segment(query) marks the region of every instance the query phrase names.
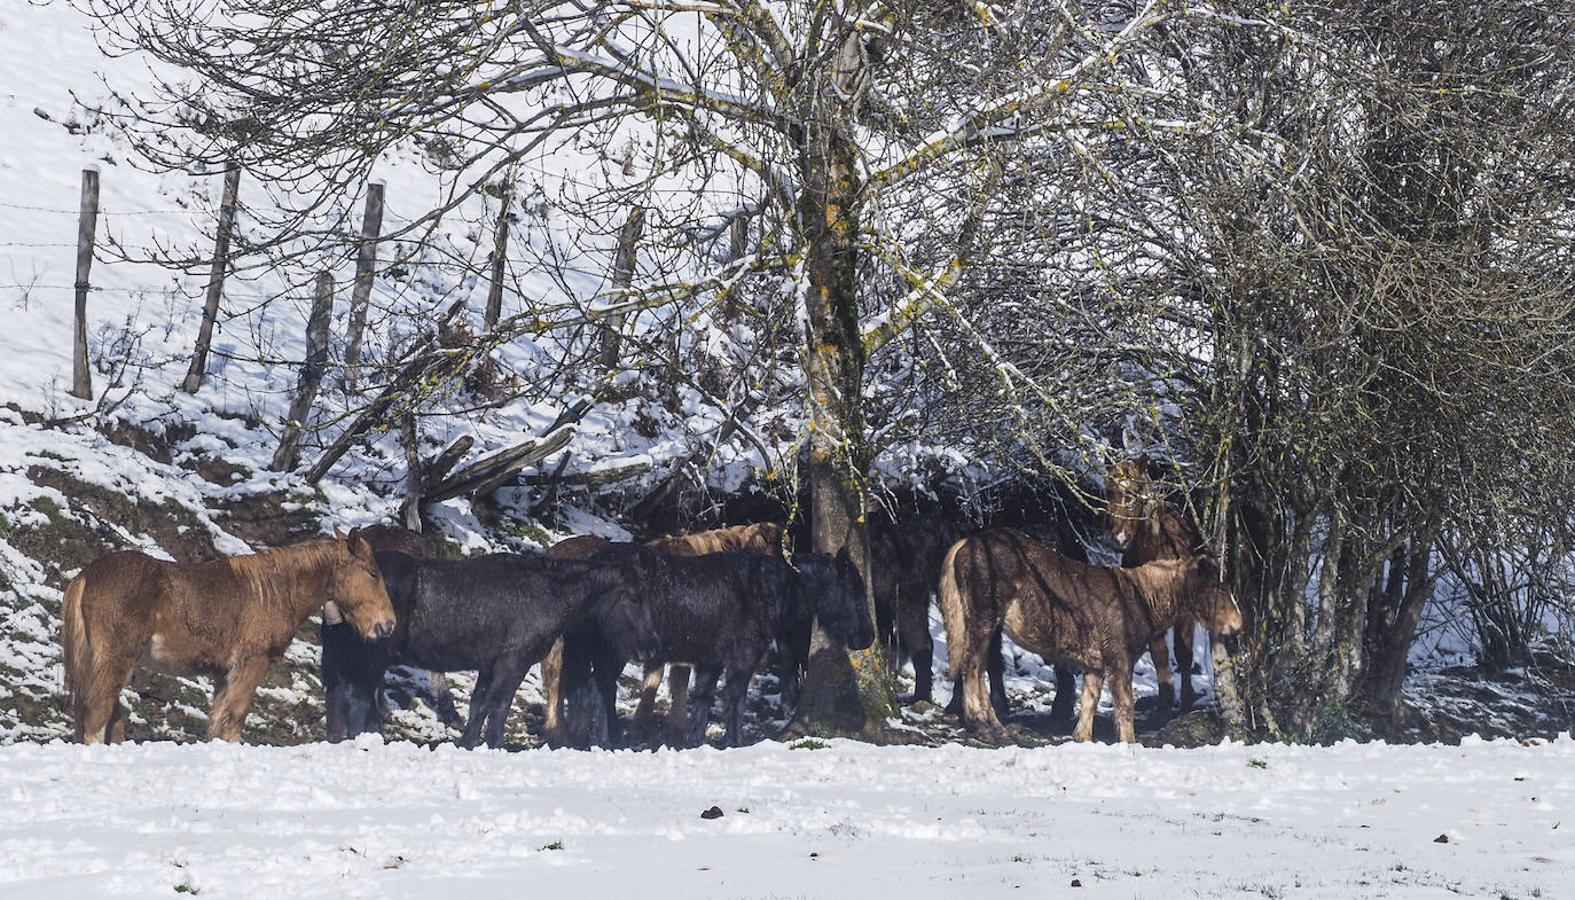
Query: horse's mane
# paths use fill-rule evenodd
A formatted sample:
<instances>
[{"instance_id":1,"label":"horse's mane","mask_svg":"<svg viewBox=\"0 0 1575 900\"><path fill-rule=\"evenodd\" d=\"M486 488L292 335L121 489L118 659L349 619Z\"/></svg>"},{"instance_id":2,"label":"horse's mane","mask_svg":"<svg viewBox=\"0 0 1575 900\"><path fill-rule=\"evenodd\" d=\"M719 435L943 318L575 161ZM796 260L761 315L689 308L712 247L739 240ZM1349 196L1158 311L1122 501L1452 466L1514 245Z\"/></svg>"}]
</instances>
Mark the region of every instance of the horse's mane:
<instances>
[{"instance_id":1,"label":"horse's mane","mask_svg":"<svg viewBox=\"0 0 1575 900\"><path fill-rule=\"evenodd\" d=\"M316 572L345 555L342 542L336 538L327 537L302 542L284 547L264 549L253 554L231 557L221 560L231 573L251 588L258 598L271 599L281 596L281 588L291 584L295 576L308 571Z\"/></svg>"}]
</instances>

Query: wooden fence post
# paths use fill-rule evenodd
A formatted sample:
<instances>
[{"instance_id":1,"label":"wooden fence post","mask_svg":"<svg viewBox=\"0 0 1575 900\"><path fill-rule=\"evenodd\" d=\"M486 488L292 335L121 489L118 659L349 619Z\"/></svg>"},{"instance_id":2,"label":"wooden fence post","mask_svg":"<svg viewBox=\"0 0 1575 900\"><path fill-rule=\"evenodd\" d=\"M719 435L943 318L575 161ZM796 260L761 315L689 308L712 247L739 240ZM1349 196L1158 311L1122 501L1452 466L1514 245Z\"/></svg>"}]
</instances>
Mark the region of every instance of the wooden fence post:
<instances>
[{"instance_id":1,"label":"wooden fence post","mask_svg":"<svg viewBox=\"0 0 1575 900\"><path fill-rule=\"evenodd\" d=\"M289 471L295 467L299 454L299 441L324 376L328 359L328 343L333 301L333 279L331 273L323 272L317 277L313 304L307 328L306 357L279 446L272 460L271 467L274 471Z\"/></svg>"},{"instance_id":2,"label":"wooden fence post","mask_svg":"<svg viewBox=\"0 0 1575 900\"><path fill-rule=\"evenodd\" d=\"M193 359L183 384L184 391L194 394L201 388L205 377L207 359L229 262L229 249L238 201L240 169L232 164L225 174L215 241L214 256L207 286L203 315Z\"/></svg>"},{"instance_id":3,"label":"wooden fence post","mask_svg":"<svg viewBox=\"0 0 1575 900\"><path fill-rule=\"evenodd\" d=\"M730 220L729 247L728 261L733 262L747 255L750 217L747 213L741 211Z\"/></svg>"},{"instance_id":4,"label":"wooden fence post","mask_svg":"<svg viewBox=\"0 0 1575 900\"><path fill-rule=\"evenodd\" d=\"M100 191L100 176L96 167L90 166L82 170L78 240L76 266L73 365L73 382L72 395L85 400L92 400L93 394L87 339L87 300L90 287L90 273L93 260Z\"/></svg>"},{"instance_id":5,"label":"wooden fence post","mask_svg":"<svg viewBox=\"0 0 1575 900\"><path fill-rule=\"evenodd\" d=\"M344 382L347 390L354 391L358 382L361 349L377 262L376 247L380 235L384 209L384 185L381 181L368 184L361 238L358 244L357 266L351 299L345 356Z\"/></svg>"},{"instance_id":6,"label":"wooden fence post","mask_svg":"<svg viewBox=\"0 0 1575 900\"><path fill-rule=\"evenodd\" d=\"M510 208L512 204L514 183L511 179L504 182L501 195L501 207L495 229L495 243L491 260L491 278L487 303L485 308L483 333L490 332L501 317L503 286L507 257Z\"/></svg>"},{"instance_id":7,"label":"wooden fence post","mask_svg":"<svg viewBox=\"0 0 1575 900\"><path fill-rule=\"evenodd\" d=\"M401 439L407 463L405 483L405 496L400 509L400 517L402 526L418 533L423 530L421 516L425 478L424 468L420 454L419 435L416 416L413 410L404 414L401 421Z\"/></svg>"},{"instance_id":8,"label":"wooden fence post","mask_svg":"<svg viewBox=\"0 0 1575 900\"><path fill-rule=\"evenodd\" d=\"M643 233L645 212L643 207L635 206L630 211L629 215L621 229L612 274L612 285L615 291L622 291L631 285L636 268L638 244ZM621 330L625 317L621 312L608 317L602 328L600 360L603 368L609 371L618 368L621 340ZM622 302L625 298L620 297L616 302Z\"/></svg>"},{"instance_id":9,"label":"wooden fence post","mask_svg":"<svg viewBox=\"0 0 1575 900\"><path fill-rule=\"evenodd\" d=\"M728 262L735 262L747 255L749 249L748 244L751 219L747 213L741 211L730 221ZM737 290L728 290L720 312L723 322L732 323L738 319L740 312Z\"/></svg>"}]
</instances>

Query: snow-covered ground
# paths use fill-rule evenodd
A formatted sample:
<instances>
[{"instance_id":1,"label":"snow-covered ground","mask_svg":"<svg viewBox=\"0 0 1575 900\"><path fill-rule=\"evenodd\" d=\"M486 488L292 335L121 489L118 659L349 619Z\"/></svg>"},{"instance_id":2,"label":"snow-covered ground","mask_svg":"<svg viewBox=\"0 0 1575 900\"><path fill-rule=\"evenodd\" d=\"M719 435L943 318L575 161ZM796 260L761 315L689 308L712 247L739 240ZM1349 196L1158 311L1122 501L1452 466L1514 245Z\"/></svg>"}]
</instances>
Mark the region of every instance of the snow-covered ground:
<instances>
[{"instance_id":1,"label":"snow-covered ground","mask_svg":"<svg viewBox=\"0 0 1575 900\"><path fill-rule=\"evenodd\" d=\"M1027 749L877 748L837 741L816 750L769 743L733 751L583 753L570 751L475 752L376 742L284 748L167 744L105 748L23 745L0 748L0 895L34 898L95 896L426 897L459 891L466 897L869 897L1043 896L1056 897L1575 897L1575 738L1544 745L1471 741L1457 748L1343 744L1327 748L1231 745L1197 750L1149 750L1103 745Z\"/></svg>"}]
</instances>

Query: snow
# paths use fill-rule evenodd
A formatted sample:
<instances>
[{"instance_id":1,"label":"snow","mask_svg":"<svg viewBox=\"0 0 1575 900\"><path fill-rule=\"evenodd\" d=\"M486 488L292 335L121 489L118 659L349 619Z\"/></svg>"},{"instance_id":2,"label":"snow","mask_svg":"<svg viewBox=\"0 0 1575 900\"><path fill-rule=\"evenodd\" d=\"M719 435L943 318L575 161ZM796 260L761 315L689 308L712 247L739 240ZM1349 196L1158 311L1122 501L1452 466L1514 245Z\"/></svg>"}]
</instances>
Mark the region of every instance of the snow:
<instances>
[{"instance_id":1,"label":"snow","mask_svg":"<svg viewBox=\"0 0 1575 900\"><path fill-rule=\"evenodd\" d=\"M251 897L426 897L460 883L468 896L753 897L952 896L1161 897L1569 897L1575 890L1575 835L1560 825L1575 806L1575 738L1544 745L1473 741L1457 748L1342 744L1327 748L1229 745L1192 751L1078 744L1036 749L878 748L835 740L818 750L767 743L741 750L672 752L466 751L376 741L279 749L215 744L83 748L59 744L0 747L0 792L12 809L0 826L0 897L169 896L174 892ZM722 817L700 818L713 805Z\"/></svg>"}]
</instances>

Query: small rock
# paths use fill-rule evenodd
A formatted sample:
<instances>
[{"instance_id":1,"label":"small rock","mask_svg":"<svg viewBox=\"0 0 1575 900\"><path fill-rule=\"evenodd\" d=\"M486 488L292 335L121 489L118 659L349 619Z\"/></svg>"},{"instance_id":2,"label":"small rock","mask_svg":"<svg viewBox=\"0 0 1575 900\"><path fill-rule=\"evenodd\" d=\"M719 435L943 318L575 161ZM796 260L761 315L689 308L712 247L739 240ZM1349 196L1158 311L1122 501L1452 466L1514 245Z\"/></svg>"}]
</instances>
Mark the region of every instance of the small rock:
<instances>
[{"instance_id":1,"label":"small rock","mask_svg":"<svg viewBox=\"0 0 1575 900\"><path fill-rule=\"evenodd\" d=\"M1082 886L1080 879L1073 878L1070 883L1070 887L1076 888Z\"/></svg>"},{"instance_id":2,"label":"small rock","mask_svg":"<svg viewBox=\"0 0 1575 900\"><path fill-rule=\"evenodd\" d=\"M1450 839L1447 834L1441 834L1432 841L1435 843L1446 844L1450 843Z\"/></svg>"},{"instance_id":3,"label":"small rock","mask_svg":"<svg viewBox=\"0 0 1575 900\"><path fill-rule=\"evenodd\" d=\"M714 805L701 813L700 816L703 819L710 820L720 818L725 814L719 807Z\"/></svg>"}]
</instances>

